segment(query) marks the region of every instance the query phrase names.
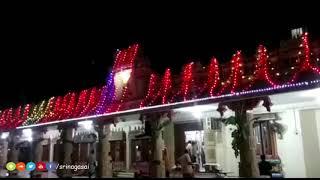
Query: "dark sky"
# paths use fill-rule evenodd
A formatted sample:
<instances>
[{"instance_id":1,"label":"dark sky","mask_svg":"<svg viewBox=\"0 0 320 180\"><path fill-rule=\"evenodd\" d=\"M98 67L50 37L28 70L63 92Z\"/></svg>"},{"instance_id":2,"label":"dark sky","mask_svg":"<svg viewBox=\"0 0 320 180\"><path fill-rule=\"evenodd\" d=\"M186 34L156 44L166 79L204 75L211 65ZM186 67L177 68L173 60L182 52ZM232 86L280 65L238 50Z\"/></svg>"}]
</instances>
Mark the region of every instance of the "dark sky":
<instances>
[{"instance_id":1,"label":"dark sky","mask_svg":"<svg viewBox=\"0 0 320 180\"><path fill-rule=\"evenodd\" d=\"M68 90L78 91L85 88L103 84L108 71L113 61L112 56L116 48L123 48L134 42L141 43L144 48L145 55L149 57L153 68L159 72L163 72L166 67L172 67L175 72L179 72L182 65L190 58L200 58L202 62L207 63L212 55L216 56L220 62L228 61L235 50L241 49L248 55L252 55L258 43L264 43L269 47L278 46L280 39L288 39L291 28L303 25L307 27L314 36L319 35L319 28L315 25L318 21L300 23L293 18L276 18L270 15L260 22L255 19L250 19L251 15L244 17L233 16L225 18L224 13L212 15L209 10L205 15L190 11L186 13L174 13L152 17L148 12L142 13L138 16L131 14L124 15L120 13L95 15L86 12L82 15L76 14L57 16L53 14L48 15L35 13L31 16L25 14L14 17L9 16L2 23L1 42L0 80L1 84L0 97L0 108L17 105L29 102L36 102L55 95L62 95Z\"/></svg>"}]
</instances>

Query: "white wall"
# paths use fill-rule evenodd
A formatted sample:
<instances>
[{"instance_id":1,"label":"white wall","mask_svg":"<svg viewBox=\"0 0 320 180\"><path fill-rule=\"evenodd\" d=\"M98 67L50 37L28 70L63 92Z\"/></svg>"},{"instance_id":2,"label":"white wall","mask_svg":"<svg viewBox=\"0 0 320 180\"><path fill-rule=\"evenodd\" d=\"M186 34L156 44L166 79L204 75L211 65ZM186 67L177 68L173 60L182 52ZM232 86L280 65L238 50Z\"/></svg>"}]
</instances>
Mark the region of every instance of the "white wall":
<instances>
[{"instance_id":1,"label":"white wall","mask_svg":"<svg viewBox=\"0 0 320 180\"><path fill-rule=\"evenodd\" d=\"M223 171L229 172L233 172L229 175L232 176L238 176L239 174L239 169L238 165L239 161L239 156L237 159L235 156L234 151L232 148L232 142L233 138L231 136L232 131L235 129L235 126L229 125L228 126L222 125L221 140L221 142L216 142L215 146L216 152L216 162L219 164ZM212 112L208 112L204 113L204 116L208 117L212 117L219 118L220 114L216 111L210 111ZM225 112L224 118L227 118L234 115L235 114L231 111L229 110ZM207 125L205 122L204 127L205 131L207 129Z\"/></svg>"},{"instance_id":2,"label":"white wall","mask_svg":"<svg viewBox=\"0 0 320 180\"><path fill-rule=\"evenodd\" d=\"M289 109L278 114L281 119L279 122L287 126L287 130L283 137L281 141L277 136L277 150L282 162L285 175L286 178L301 178L306 177L304 154L301 129L301 124L298 110Z\"/></svg>"},{"instance_id":3,"label":"white wall","mask_svg":"<svg viewBox=\"0 0 320 180\"><path fill-rule=\"evenodd\" d=\"M318 110L320 109L316 110L315 114L316 112L316 124L317 130L318 140L319 150L320 148L320 110Z\"/></svg>"},{"instance_id":4,"label":"white wall","mask_svg":"<svg viewBox=\"0 0 320 180\"><path fill-rule=\"evenodd\" d=\"M236 159L234 151L232 148L232 142L233 138L231 136L232 131L235 129L235 126L229 125L224 128L225 134L225 142L224 140L225 146L225 152L224 152L226 156L225 157L225 171L233 172L234 173L229 175L234 176L238 176L239 174L239 166L238 166L240 159L239 161L239 157L237 158Z\"/></svg>"},{"instance_id":5,"label":"white wall","mask_svg":"<svg viewBox=\"0 0 320 180\"><path fill-rule=\"evenodd\" d=\"M313 178L320 177L320 173L319 169L320 165L320 151L318 142L319 142L318 134L319 132L319 128L317 131L317 120L320 120L319 117L316 117L316 111L314 110L303 110L301 111L300 112L301 123L303 142L304 152L304 156L306 168L306 177L311 178Z\"/></svg>"}]
</instances>

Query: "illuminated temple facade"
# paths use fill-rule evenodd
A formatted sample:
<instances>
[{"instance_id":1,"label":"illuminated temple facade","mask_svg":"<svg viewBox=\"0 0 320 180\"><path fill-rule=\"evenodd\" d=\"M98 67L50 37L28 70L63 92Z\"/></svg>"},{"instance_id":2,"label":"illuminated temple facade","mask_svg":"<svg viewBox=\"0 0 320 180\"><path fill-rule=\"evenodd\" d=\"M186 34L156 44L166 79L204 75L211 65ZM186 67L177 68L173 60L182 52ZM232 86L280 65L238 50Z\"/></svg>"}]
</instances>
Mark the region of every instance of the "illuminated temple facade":
<instances>
[{"instance_id":1,"label":"illuminated temple facade","mask_svg":"<svg viewBox=\"0 0 320 180\"><path fill-rule=\"evenodd\" d=\"M221 114L219 103L236 102L258 97L267 97L272 104L270 112L265 109L265 104L259 103L246 111L253 120L254 140L252 144L258 160L263 153L273 165L273 172L281 174L285 177L320 177L320 155L320 87L320 40L309 41L308 34L304 33L287 41L282 42L280 48L269 53L265 47L260 45L255 56L246 59L240 50L234 53L229 63L221 65L215 57L205 66L197 62L191 62L183 67L180 75L172 75L170 69L166 69L163 74L154 73L150 67L150 63L143 55L140 45L133 45L126 49L117 51L113 67L104 86L96 87L51 98L35 104L29 104L2 110L0 114L1 141L0 148L0 164L3 168L1 176L8 175L4 165L8 162L54 161L64 164L86 164L92 150L98 163L97 177L113 177L120 171L131 172L138 172L143 175L161 177L165 176L164 150L167 152L169 168L174 167L176 159L182 155L188 143L192 144L192 158L198 173L206 171L205 164L215 164L232 176L239 176L239 165L240 157L236 157L232 145L232 134L236 126L224 124L222 120L236 115L232 109L226 107ZM35 172L31 175L41 177L86 176L87 171L76 171ZM27 178L29 173L10 172L10 176L15 173ZM107 158L109 151L113 160L112 167Z\"/></svg>"}]
</instances>

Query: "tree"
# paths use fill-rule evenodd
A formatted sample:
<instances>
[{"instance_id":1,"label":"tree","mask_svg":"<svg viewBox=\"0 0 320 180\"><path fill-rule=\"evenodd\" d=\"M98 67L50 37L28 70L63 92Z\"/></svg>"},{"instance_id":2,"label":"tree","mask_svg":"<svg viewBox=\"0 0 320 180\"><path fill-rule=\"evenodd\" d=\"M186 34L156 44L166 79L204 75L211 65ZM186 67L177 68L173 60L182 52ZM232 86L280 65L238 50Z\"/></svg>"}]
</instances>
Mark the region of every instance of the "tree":
<instances>
[{"instance_id":1,"label":"tree","mask_svg":"<svg viewBox=\"0 0 320 180\"><path fill-rule=\"evenodd\" d=\"M151 176L154 177L162 177L164 174L165 169L161 165L162 155L163 145L161 137L161 133L163 128L168 125L171 121L171 113L163 112L165 113L154 113L145 115L147 121L150 121L151 128L150 132L152 145L152 155L153 159L151 163ZM163 114L164 115L166 114L168 118L163 118Z\"/></svg>"},{"instance_id":2,"label":"tree","mask_svg":"<svg viewBox=\"0 0 320 180\"><path fill-rule=\"evenodd\" d=\"M259 173L257 163L255 149L256 151L255 145L255 141L253 133L253 125L254 119L247 112L247 110L251 110L257 106L261 100L263 104L270 113L270 107L272 104L269 97L262 97L260 98L256 98L224 103L220 103L218 109L217 109L220 113L222 118L224 112L228 109L225 108L227 107L235 112L235 116L227 118L228 119L223 119L224 123L228 125L234 125L236 128L231 135L233 137L232 146L235 152L235 156L238 157L240 154L239 173L240 177L258 177Z\"/></svg>"}]
</instances>

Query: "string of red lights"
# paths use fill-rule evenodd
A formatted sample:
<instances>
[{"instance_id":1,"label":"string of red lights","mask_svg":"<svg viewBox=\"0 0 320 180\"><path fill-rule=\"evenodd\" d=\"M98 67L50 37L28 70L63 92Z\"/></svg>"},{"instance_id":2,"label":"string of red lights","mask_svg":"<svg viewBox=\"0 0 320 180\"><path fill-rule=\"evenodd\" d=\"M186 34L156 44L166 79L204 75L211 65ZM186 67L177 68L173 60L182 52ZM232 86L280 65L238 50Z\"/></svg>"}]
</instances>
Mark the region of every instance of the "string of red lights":
<instances>
[{"instance_id":1,"label":"string of red lights","mask_svg":"<svg viewBox=\"0 0 320 180\"><path fill-rule=\"evenodd\" d=\"M265 90L299 86L302 84L297 81L301 72L311 72L315 74L319 77L320 73L320 68L311 63L311 54L308 36L308 33L304 33L301 39L301 50L298 55L301 56L302 61L297 65L300 67L290 67L293 73L289 80L281 83L279 75L270 73L274 71L269 69L269 59L267 51L263 45L259 45L257 52L257 57L253 73L247 80L244 75L244 67L243 60L240 50L233 55L231 62L231 69L230 76L221 83L219 64L216 58L212 58L206 72L207 73L204 85L195 82L195 65L193 62L185 65L183 69L180 86L175 89L172 79L171 70L167 68L162 78L158 78L154 73L150 77L148 90L146 96L140 103L140 107L183 101L199 97L197 93L201 92L207 97L224 97L223 94L232 93L245 94L265 91ZM24 125L54 121L71 118L82 117L96 113L97 108L106 107L100 114L122 110L122 104L128 100L129 87L127 83L123 88L121 95L117 94L118 90L112 91L113 98L107 102L100 98L104 98L109 91L102 88L94 88L82 90L80 93L70 92L64 96L52 97L47 101L45 100L37 104L29 104L15 108L10 108L0 111L0 129L9 129ZM112 72L113 74L126 69L133 69L139 46L136 44L126 49L117 52ZM259 81L264 81L266 85L265 89L251 89ZM130 77L135 73L130 71Z\"/></svg>"}]
</instances>

